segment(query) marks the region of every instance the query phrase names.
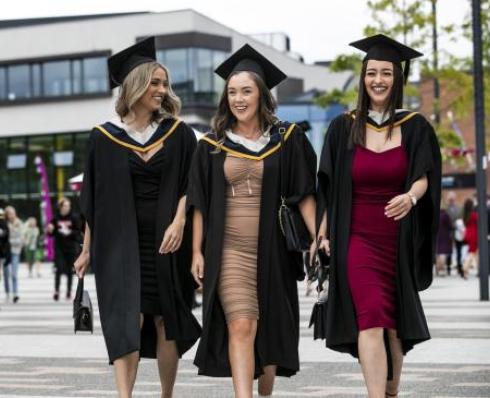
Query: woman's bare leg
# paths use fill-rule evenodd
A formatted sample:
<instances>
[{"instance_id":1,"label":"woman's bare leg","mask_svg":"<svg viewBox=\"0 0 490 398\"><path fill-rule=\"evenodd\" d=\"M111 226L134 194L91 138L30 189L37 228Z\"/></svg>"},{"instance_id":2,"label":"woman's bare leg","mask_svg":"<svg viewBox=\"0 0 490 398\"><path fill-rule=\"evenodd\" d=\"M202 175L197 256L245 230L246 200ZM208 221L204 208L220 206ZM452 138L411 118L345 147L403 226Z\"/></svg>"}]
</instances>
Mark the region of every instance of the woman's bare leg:
<instances>
[{"instance_id":1,"label":"woman's bare leg","mask_svg":"<svg viewBox=\"0 0 490 398\"><path fill-rule=\"evenodd\" d=\"M386 392L388 397L397 397L399 389L401 375L403 362L403 352L401 342L397 335L396 330L388 329L388 333L391 355L392 359L393 373L393 380L387 381Z\"/></svg>"},{"instance_id":2,"label":"woman's bare leg","mask_svg":"<svg viewBox=\"0 0 490 398\"><path fill-rule=\"evenodd\" d=\"M131 398L136 378L137 371L139 359L139 353L140 352L136 351L115 360L114 365L115 380L119 398Z\"/></svg>"},{"instance_id":3,"label":"woman's bare leg","mask_svg":"<svg viewBox=\"0 0 490 398\"><path fill-rule=\"evenodd\" d=\"M364 378L367 388L369 398L385 398L385 394L387 381L387 362L386 349L384 343L383 332L383 328L372 328L361 331L358 338L359 358Z\"/></svg>"},{"instance_id":4,"label":"woman's bare leg","mask_svg":"<svg viewBox=\"0 0 490 398\"><path fill-rule=\"evenodd\" d=\"M171 398L173 394L173 390L176 378L179 357L178 356L178 352L175 340L167 340L166 338L164 325L162 317L159 316L154 318L155 325L157 333L157 357L159 373L162 390L161 398Z\"/></svg>"},{"instance_id":5,"label":"woman's bare leg","mask_svg":"<svg viewBox=\"0 0 490 398\"><path fill-rule=\"evenodd\" d=\"M276 373L277 365L268 365L263 368L264 374L261 375L258 380L258 390L259 396L271 396L273 391L274 384Z\"/></svg>"},{"instance_id":6,"label":"woman's bare leg","mask_svg":"<svg viewBox=\"0 0 490 398\"><path fill-rule=\"evenodd\" d=\"M229 356L232 372L233 383L235 392L235 398L252 398L253 392L253 385L255 365L254 344L257 328L257 321L252 319L241 318L232 321L228 323L229 341Z\"/></svg>"}]
</instances>

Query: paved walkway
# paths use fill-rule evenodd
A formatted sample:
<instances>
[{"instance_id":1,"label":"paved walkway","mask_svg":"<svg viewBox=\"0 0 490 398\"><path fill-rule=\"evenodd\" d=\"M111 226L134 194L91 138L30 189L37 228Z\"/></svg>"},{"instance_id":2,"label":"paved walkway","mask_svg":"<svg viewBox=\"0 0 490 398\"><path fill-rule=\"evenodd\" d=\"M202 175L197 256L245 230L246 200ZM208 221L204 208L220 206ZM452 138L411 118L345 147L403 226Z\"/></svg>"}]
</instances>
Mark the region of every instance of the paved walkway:
<instances>
[{"instance_id":1,"label":"paved walkway","mask_svg":"<svg viewBox=\"0 0 490 398\"><path fill-rule=\"evenodd\" d=\"M115 397L112 370L108 365L98 317L96 319L94 335L73 333L71 302L61 299L58 303L52 300L53 277L49 265L44 265L42 278L27 278L27 270L22 266L20 273L20 302L15 304L3 302L3 293L0 294L0 398L71 397ZM455 276L437 278L430 289L421 294L433 339L418 346L406 356L400 396L445 398L450 397L490 397L490 303L478 301L478 281L474 275L467 282ZM281 397L364 397L365 391L359 366L351 357L325 349L324 342L312 340L307 324L314 298L304 296L304 286L300 283L301 329L300 353L302 364L301 373L290 379L278 378L274 396ZM197 376L192 361L194 350L190 350L181 362L174 397L232 397L231 380ZM159 384L155 361L141 360L134 397L159 397ZM90 291L97 312L93 279L88 275L85 285Z\"/></svg>"}]
</instances>

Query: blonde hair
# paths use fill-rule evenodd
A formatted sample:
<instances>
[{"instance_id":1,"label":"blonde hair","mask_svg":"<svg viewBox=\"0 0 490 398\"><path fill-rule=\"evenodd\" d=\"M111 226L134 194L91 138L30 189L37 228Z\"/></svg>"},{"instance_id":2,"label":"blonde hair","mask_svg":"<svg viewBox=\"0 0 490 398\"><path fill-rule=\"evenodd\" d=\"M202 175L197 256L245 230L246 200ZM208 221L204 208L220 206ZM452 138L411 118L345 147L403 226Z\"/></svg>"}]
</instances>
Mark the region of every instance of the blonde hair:
<instances>
[{"instance_id":1,"label":"blonde hair","mask_svg":"<svg viewBox=\"0 0 490 398\"><path fill-rule=\"evenodd\" d=\"M168 84L168 90L163 101L160 109L152 114L151 122L158 122L167 117L177 117L181 108L181 99L172 91L170 76L168 69L163 65L155 61L142 64L133 69L126 77L121 86L118 99L116 103L116 111L120 118L122 119L132 112L132 108L145 93L150 85L153 74L156 70L160 68L164 70L167 76Z\"/></svg>"}]
</instances>

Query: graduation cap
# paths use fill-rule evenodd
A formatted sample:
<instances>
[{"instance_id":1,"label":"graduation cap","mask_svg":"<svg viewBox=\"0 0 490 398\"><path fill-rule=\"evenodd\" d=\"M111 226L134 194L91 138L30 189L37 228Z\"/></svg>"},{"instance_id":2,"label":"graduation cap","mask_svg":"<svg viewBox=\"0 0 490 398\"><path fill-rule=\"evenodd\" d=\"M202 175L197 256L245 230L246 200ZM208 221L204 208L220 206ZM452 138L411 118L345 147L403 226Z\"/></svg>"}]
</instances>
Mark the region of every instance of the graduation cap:
<instances>
[{"instance_id":1,"label":"graduation cap","mask_svg":"<svg viewBox=\"0 0 490 398\"><path fill-rule=\"evenodd\" d=\"M401 62L405 61L405 67L403 68L404 80L406 82L408 78L410 67L410 60L424 55L423 54L382 34L378 34L350 43L349 45L367 53L363 61L369 60L388 61L392 62L402 68Z\"/></svg>"},{"instance_id":2,"label":"graduation cap","mask_svg":"<svg viewBox=\"0 0 490 398\"><path fill-rule=\"evenodd\" d=\"M239 71L244 71L253 72L260 76L270 90L284 80L287 76L271 62L261 54L249 45L246 44L235 52L218 67L214 72L225 80L234 72Z\"/></svg>"},{"instance_id":3,"label":"graduation cap","mask_svg":"<svg viewBox=\"0 0 490 398\"><path fill-rule=\"evenodd\" d=\"M156 61L155 41L153 36L146 39L115 54L108 58L108 66L110 78L110 85L111 89L121 85L126 77L133 69L142 64Z\"/></svg>"}]
</instances>

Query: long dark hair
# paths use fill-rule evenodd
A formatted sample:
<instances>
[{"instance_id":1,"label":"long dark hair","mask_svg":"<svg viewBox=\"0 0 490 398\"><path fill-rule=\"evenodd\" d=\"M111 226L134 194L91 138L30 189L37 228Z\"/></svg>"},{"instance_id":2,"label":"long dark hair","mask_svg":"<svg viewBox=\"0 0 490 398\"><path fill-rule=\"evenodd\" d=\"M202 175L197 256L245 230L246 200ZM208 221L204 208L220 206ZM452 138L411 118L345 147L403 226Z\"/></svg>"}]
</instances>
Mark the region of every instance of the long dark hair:
<instances>
[{"instance_id":1,"label":"long dark hair","mask_svg":"<svg viewBox=\"0 0 490 398\"><path fill-rule=\"evenodd\" d=\"M358 97L356 109L354 112L354 119L351 130L351 143L365 146L366 136L366 126L368 113L370 106L370 99L365 86L365 79L368 61L368 60L363 62L358 88ZM403 101L403 89L404 81L403 72L400 66L394 63L393 65L394 80L390 95L388 99L388 105L385 111L389 114L389 126L387 139L391 139L395 118L396 109L402 107Z\"/></svg>"},{"instance_id":2,"label":"long dark hair","mask_svg":"<svg viewBox=\"0 0 490 398\"><path fill-rule=\"evenodd\" d=\"M253 72L247 72L257 85L259 92L259 99L258 114L260 127L263 132L275 124L278 120L274 113L277 106L276 102L271 93L260 76ZM236 119L230 109L228 99L228 85L231 77L241 72L242 71L236 71L231 74L227 80L219 102L217 110L212 121L212 128L220 142L225 138L225 131L232 128L236 124Z\"/></svg>"},{"instance_id":3,"label":"long dark hair","mask_svg":"<svg viewBox=\"0 0 490 398\"><path fill-rule=\"evenodd\" d=\"M463 220L466 226L470 218L471 214L474 210L474 203L472 199L466 199L464 203L463 212Z\"/></svg>"}]
</instances>

